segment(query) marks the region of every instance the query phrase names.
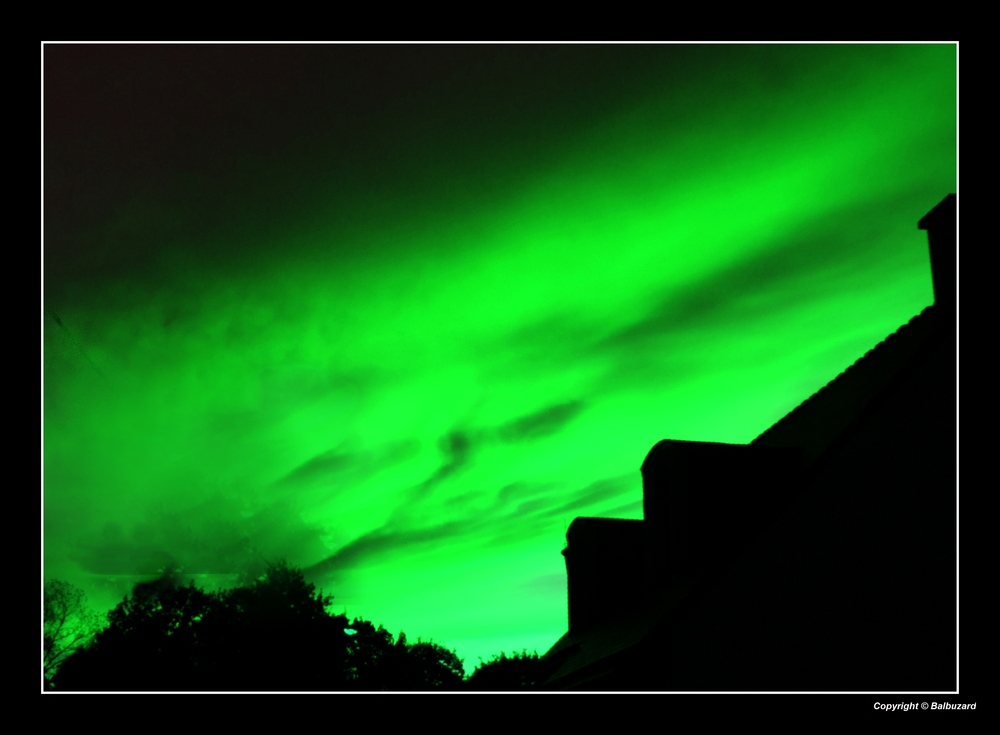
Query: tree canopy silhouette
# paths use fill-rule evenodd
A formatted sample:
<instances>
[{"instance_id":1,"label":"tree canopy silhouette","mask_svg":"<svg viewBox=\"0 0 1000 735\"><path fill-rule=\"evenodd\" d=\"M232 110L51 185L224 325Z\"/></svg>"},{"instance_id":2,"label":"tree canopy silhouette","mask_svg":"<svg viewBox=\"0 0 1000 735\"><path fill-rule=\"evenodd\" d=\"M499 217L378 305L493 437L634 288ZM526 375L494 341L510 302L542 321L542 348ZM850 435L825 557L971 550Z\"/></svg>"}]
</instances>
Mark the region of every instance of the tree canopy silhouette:
<instances>
[{"instance_id":1,"label":"tree canopy silhouette","mask_svg":"<svg viewBox=\"0 0 1000 735\"><path fill-rule=\"evenodd\" d=\"M466 682L466 688L475 691L512 691L536 689L543 680L538 653L528 653L525 649L521 654L515 653L508 657L505 653L501 653L484 662L480 658L480 665L475 669Z\"/></svg>"},{"instance_id":2,"label":"tree canopy silhouette","mask_svg":"<svg viewBox=\"0 0 1000 735\"><path fill-rule=\"evenodd\" d=\"M464 674L462 662L454 652L434 643L421 641L410 645L402 632L397 639L381 625L376 627L367 621L355 618L351 623L348 647L349 680L353 689L373 691L416 691L434 689L460 689Z\"/></svg>"},{"instance_id":3,"label":"tree canopy silhouette","mask_svg":"<svg viewBox=\"0 0 1000 735\"><path fill-rule=\"evenodd\" d=\"M109 614L109 627L97 635L91 645L68 658L54 680L59 690L251 691L380 690L413 690L459 687L464 673L461 662L453 652L431 643L408 644L402 632L397 640L383 628L356 618L349 626L346 616L328 612L332 597L323 595L295 569L281 563L271 566L264 575L244 586L211 594L192 585L182 586L167 574L155 583L140 585Z\"/></svg>"}]
</instances>

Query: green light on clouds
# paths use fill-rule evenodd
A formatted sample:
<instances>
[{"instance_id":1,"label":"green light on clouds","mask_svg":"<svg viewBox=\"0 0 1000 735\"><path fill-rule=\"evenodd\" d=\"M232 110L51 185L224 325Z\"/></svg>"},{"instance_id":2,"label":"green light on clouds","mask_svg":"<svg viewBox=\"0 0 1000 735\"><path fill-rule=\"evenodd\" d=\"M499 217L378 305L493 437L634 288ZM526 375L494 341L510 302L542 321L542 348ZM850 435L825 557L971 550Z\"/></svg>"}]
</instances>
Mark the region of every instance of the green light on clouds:
<instances>
[{"instance_id":1,"label":"green light on clouds","mask_svg":"<svg viewBox=\"0 0 1000 735\"><path fill-rule=\"evenodd\" d=\"M560 553L566 526L578 514L641 517L639 464L659 438L747 442L932 301L926 243L915 222L955 185L955 48L950 46L807 46L715 47L721 61L661 83L654 68L599 114L551 116L538 143L518 145L514 116L495 120L495 147L463 148L427 122L391 145L400 159L384 168L387 184L347 191L334 172L309 194L310 207L259 213L264 229L234 220L232 242L215 233L162 250L156 269L67 284L46 305L62 322L45 321L45 573L87 585L89 598L111 606L148 567L173 558L188 572L227 575L260 558L288 557L354 615L458 649L468 668L502 650L544 649L566 630L565 584ZM288 176L302 159L265 159L256 177ZM173 198L161 207L188 220L199 205ZM133 197L119 209L150 210Z\"/></svg>"}]
</instances>

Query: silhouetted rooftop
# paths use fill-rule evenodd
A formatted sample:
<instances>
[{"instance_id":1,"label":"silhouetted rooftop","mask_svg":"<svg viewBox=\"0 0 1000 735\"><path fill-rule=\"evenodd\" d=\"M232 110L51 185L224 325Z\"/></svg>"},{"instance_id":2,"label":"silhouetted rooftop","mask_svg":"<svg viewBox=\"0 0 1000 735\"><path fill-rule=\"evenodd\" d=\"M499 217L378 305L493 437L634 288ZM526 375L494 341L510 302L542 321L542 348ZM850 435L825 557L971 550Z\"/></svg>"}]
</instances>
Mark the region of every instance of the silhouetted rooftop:
<instances>
[{"instance_id":1,"label":"silhouetted rooftop","mask_svg":"<svg viewBox=\"0 0 1000 735\"><path fill-rule=\"evenodd\" d=\"M550 686L566 689L649 689L664 684L685 689L813 688L879 688L887 681L932 689L955 682L954 554L955 402L955 196L950 194L918 223L928 231L936 301L884 339L746 446L664 440L651 449L642 465L645 519L631 527L613 519L585 518L566 534L570 630L542 658ZM918 653L885 639L890 629L928 636Z\"/></svg>"}]
</instances>

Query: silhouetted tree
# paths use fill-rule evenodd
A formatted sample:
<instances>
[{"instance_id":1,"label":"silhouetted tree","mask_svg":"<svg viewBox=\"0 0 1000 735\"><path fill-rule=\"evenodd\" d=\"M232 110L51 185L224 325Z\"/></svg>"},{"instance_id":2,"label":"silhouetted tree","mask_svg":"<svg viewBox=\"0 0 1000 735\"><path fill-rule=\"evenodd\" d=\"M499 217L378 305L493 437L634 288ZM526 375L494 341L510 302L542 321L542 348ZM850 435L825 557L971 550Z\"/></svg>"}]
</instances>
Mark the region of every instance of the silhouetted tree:
<instances>
[{"instance_id":1,"label":"silhouetted tree","mask_svg":"<svg viewBox=\"0 0 1000 735\"><path fill-rule=\"evenodd\" d=\"M88 648L69 658L61 668L54 680L56 688L62 690L169 690L209 688L206 674L211 668L205 648L212 645L199 627L219 600L190 584L186 587L164 587L154 595L143 593L127 597L108 614L109 626L98 634Z\"/></svg>"},{"instance_id":2,"label":"silhouetted tree","mask_svg":"<svg viewBox=\"0 0 1000 735\"><path fill-rule=\"evenodd\" d=\"M460 688L464 677L464 666L455 652L432 642L424 642L419 640L408 647L408 665L407 669L409 690L442 689L451 690Z\"/></svg>"},{"instance_id":3,"label":"silhouetted tree","mask_svg":"<svg viewBox=\"0 0 1000 735\"><path fill-rule=\"evenodd\" d=\"M537 688L542 681L538 654L525 651L519 654L515 653L508 657L505 653L496 654L488 661L484 662L480 658L480 664L466 681L466 688L476 691L508 691L529 690Z\"/></svg>"},{"instance_id":4,"label":"silhouetted tree","mask_svg":"<svg viewBox=\"0 0 1000 735\"><path fill-rule=\"evenodd\" d=\"M433 689L458 689L465 673L462 663L455 652L433 643L420 641L411 645L402 631L397 639L381 625L377 627L362 619L355 619L349 626L348 667L351 689L367 691L417 691Z\"/></svg>"},{"instance_id":5,"label":"silhouetted tree","mask_svg":"<svg viewBox=\"0 0 1000 735\"><path fill-rule=\"evenodd\" d=\"M376 691L385 691L395 689L394 672L400 668L405 642L402 647L396 647L393 634L380 625L376 627L366 620L355 618L347 629L348 633L347 677L352 689Z\"/></svg>"},{"instance_id":6,"label":"silhouetted tree","mask_svg":"<svg viewBox=\"0 0 1000 735\"><path fill-rule=\"evenodd\" d=\"M248 586L235 588L221 594L221 615L214 616L210 622L213 626L221 625L227 632L219 631L219 637L229 643L225 658L242 662L238 668L229 668L224 689L252 690L257 689L307 690L340 689L346 684L347 620L345 615L331 615L326 611L333 598L316 592L315 585L306 582L301 572L282 563L270 567L266 573Z\"/></svg>"},{"instance_id":7,"label":"silhouetted tree","mask_svg":"<svg viewBox=\"0 0 1000 735\"><path fill-rule=\"evenodd\" d=\"M47 683L51 680L58 668L68 657L84 648L101 628L101 617L86 605L84 590L61 580L51 580L45 583L43 597L43 680Z\"/></svg>"},{"instance_id":8,"label":"silhouetted tree","mask_svg":"<svg viewBox=\"0 0 1000 735\"><path fill-rule=\"evenodd\" d=\"M68 659L54 681L57 689L80 690L310 690L343 688L346 647L346 617L328 615L325 609L331 598L322 596L297 571L282 564L275 565L251 586L210 594L192 585L157 584L141 586L109 613L109 627L96 636L91 646Z\"/></svg>"},{"instance_id":9,"label":"silhouetted tree","mask_svg":"<svg viewBox=\"0 0 1000 735\"><path fill-rule=\"evenodd\" d=\"M356 618L348 628L347 617L328 612L332 598L318 593L299 571L282 563L270 566L267 572L242 587L210 594L192 585L178 586L175 579L141 584L109 614L110 626L96 636L92 645L68 658L54 680L60 690L297 690L418 690L460 687L465 670L454 652L423 640L410 645L402 632L397 640L384 628Z\"/></svg>"}]
</instances>

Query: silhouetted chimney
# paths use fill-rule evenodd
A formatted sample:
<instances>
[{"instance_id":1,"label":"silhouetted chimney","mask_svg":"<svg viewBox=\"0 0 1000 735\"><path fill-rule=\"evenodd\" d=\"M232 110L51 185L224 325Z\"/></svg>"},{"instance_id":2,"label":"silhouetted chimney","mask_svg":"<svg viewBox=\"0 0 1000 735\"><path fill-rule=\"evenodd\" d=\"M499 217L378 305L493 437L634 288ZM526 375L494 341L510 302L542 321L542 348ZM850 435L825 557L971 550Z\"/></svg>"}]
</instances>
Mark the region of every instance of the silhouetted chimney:
<instances>
[{"instance_id":1,"label":"silhouetted chimney","mask_svg":"<svg viewBox=\"0 0 1000 735\"><path fill-rule=\"evenodd\" d=\"M944 310L954 311L957 303L956 287L957 275L957 247L956 243L957 217L956 194L949 194L919 221L918 228L927 231L928 236L935 304Z\"/></svg>"},{"instance_id":2,"label":"silhouetted chimney","mask_svg":"<svg viewBox=\"0 0 1000 735\"><path fill-rule=\"evenodd\" d=\"M772 522L777 511L789 499L792 475L797 469L800 451L793 448L669 440L663 440L650 450L641 468L644 488L645 562L648 594L654 598L674 589L698 582L709 572L737 560L747 544Z\"/></svg>"},{"instance_id":3,"label":"silhouetted chimney","mask_svg":"<svg viewBox=\"0 0 1000 735\"><path fill-rule=\"evenodd\" d=\"M643 521L622 519L578 517L573 520L567 532L567 548L562 552L566 561L567 572L569 632L573 636L585 631L609 616L615 609L640 603L643 596Z\"/></svg>"}]
</instances>

